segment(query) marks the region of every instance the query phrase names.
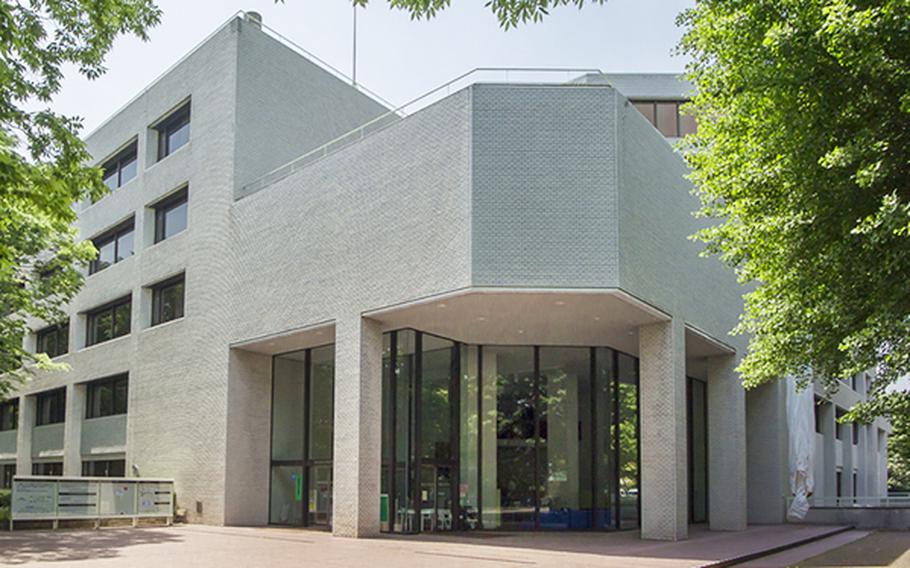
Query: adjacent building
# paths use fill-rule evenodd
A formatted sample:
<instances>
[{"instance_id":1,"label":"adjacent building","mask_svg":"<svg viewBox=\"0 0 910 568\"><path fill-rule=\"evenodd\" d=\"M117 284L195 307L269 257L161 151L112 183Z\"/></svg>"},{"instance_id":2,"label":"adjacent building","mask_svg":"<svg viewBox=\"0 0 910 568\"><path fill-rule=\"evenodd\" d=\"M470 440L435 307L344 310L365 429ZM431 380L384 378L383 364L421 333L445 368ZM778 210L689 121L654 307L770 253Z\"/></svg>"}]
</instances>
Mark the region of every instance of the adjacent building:
<instances>
[{"instance_id":1,"label":"adjacent building","mask_svg":"<svg viewBox=\"0 0 910 568\"><path fill-rule=\"evenodd\" d=\"M746 346L743 338L728 335L740 314L742 289L718 260L699 257L699 245L687 239L699 226L684 163L668 141L697 127L679 109L690 88L676 76L578 74L558 82L473 82L413 112L397 111L276 37L253 16L233 18L86 138L112 192L97 202L81 204L77 229L100 250L63 325L34 321L28 347L68 364L72 370L38 376L0 408L0 468L6 485L14 474L171 477L190 521L215 524L324 526L341 535L460 530L640 530L645 538L682 539L693 522L719 530L742 530L748 522L783 522L787 492L787 432L781 384L745 392L734 369ZM819 494L874 495L883 493L888 425L835 425L836 414L864 395L865 375L825 401L819 416Z\"/></svg>"}]
</instances>

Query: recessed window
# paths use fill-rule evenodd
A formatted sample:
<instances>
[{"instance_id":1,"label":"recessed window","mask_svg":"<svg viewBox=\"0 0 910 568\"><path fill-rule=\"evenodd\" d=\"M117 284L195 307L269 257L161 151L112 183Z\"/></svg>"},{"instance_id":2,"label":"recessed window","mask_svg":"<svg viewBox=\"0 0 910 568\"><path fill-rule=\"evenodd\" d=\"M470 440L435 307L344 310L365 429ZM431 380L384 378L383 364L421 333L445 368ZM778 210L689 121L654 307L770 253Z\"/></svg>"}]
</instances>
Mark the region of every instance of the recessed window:
<instances>
[{"instance_id":1,"label":"recessed window","mask_svg":"<svg viewBox=\"0 0 910 568\"><path fill-rule=\"evenodd\" d=\"M854 422L852 430L852 441L853 445L859 445L860 436L864 427L862 424Z\"/></svg>"},{"instance_id":2,"label":"recessed window","mask_svg":"<svg viewBox=\"0 0 910 568\"><path fill-rule=\"evenodd\" d=\"M673 138L682 137L688 134L695 133L697 129L696 121L691 115L682 113L680 109L688 101L682 100L639 100L632 102L633 106L653 125L666 137Z\"/></svg>"},{"instance_id":3,"label":"recessed window","mask_svg":"<svg viewBox=\"0 0 910 568\"><path fill-rule=\"evenodd\" d=\"M152 326L179 318L183 317L184 313L184 306L185 276L182 274L174 278L169 279L152 287Z\"/></svg>"},{"instance_id":4,"label":"recessed window","mask_svg":"<svg viewBox=\"0 0 910 568\"><path fill-rule=\"evenodd\" d=\"M134 141L125 149L103 165L103 181L111 190L115 190L134 178L137 173L137 142Z\"/></svg>"},{"instance_id":5,"label":"recessed window","mask_svg":"<svg viewBox=\"0 0 910 568\"><path fill-rule=\"evenodd\" d=\"M189 101L182 106L154 127L158 134L158 160L165 158L184 145L189 141L190 133L190 104Z\"/></svg>"},{"instance_id":6,"label":"recessed window","mask_svg":"<svg viewBox=\"0 0 910 568\"><path fill-rule=\"evenodd\" d=\"M65 422L66 391L65 387L55 390L44 392L37 395L36 426L47 425Z\"/></svg>"},{"instance_id":7,"label":"recessed window","mask_svg":"<svg viewBox=\"0 0 910 568\"><path fill-rule=\"evenodd\" d=\"M63 462L41 462L41 463L32 463L32 475L39 476L63 476Z\"/></svg>"},{"instance_id":8,"label":"recessed window","mask_svg":"<svg viewBox=\"0 0 910 568\"><path fill-rule=\"evenodd\" d=\"M87 396L86 415L87 419L126 414L128 402L128 375L120 375L115 377L93 381L87 385Z\"/></svg>"},{"instance_id":9,"label":"recessed window","mask_svg":"<svg viewBox=\"0 0 910 568\"><path fill-rule=\"evenodd\" d=\"M838 407L837 407L835 411L836 431L836 439L840 440L844 440L845 434L846 424L841 423L841 419L846 413L846 411Z\"/></svg>"},{"instance_id":10,"label":"recessed window","mask_svg":"<svg viewBox=\"0 0 910 568\"><path fill-rule=\"evenodd\" d=\"M127 296L114 302L93 310L87 314L87 345L92 345L129 334L131 327L131 297Z\"/></svg>"},{"instance_id":11,"label":"recessed window","mask_svg":"<svg viewBox=\"0 0 910 568\"><path fill-rule=\"evenodd\" d=\"M187 187L161 201L153 206L155 213L155 243L162 241L186 229L187 225L187 212L188 192Z\"/></svg>"},{"instance_id":12,"label":"recessed window","mask_svg":"<svg viewBox=\"0 0 910 568\"><path fill-rule=\"evenodd\" d=\"M1 466L0 469L0 489L11 489L13 477L16 475L16 463L8 463Z\"/></svg>"},{"instance_id":13,"label":"recessed window","mask_svg":"<svg viewBox=\"0 0 910 568\"><path fill-rule=\"evenodd\" d=\"M18 418L19 402L17 398L0 404L0 431L7 431L16 430L18 425Z\"/></svg>"},{"instance_id":14,"label":"recessed window","mask_svg":"<svg viewBox=\"0 0 910 568\"><path fill-rule=\"evenodd\" d=\"M87 477L125 477L125 460L120 459L118 460L94 460L82 462L82 476Z\"/></svg>"},{"instance_id":15,"label":"recessed window","mask_svg":"<svg viewBox=\"0 0 910 568\"><path fill-rule=\"evenodd\" d=\"M49 357L53 358L68 353L68 346L69 324L66 322L61 324L45 328L37 332L37 353L44 353Z\"/></svg>"},{"instance_id":16,"label":"recessed window","mask_svg":"<svg viewBox=\"0 0 910 568\"><path fill-rule=\"evenodd\" d=\"M98 256L90 263L89 274L93 274L110 266L134 254L134 221L132 219L93 239L93 243L98 252Z\"/></svg>"}]
</instances>

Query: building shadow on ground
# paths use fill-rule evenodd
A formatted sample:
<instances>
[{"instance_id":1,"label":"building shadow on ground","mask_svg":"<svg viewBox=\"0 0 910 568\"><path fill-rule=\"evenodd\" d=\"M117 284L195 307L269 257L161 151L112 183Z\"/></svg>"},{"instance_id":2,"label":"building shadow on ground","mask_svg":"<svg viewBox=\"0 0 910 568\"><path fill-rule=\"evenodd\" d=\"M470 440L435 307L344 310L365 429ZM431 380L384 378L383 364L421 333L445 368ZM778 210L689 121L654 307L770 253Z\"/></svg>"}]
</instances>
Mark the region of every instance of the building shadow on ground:
<instances>
[{"instance_id":1,"label":"building shadow on ground","mask_svg":"<svg viewBox=\"0 0 910 568\"><path fill-rule=\"evenodd\" d=\"M172 543L182 541L182 537L162 529L154 528L103 528L98 530L23 531L8 533L0 533L0 565L19 565L34 562L53 562L108 559L119 557L123 548L151 544Z\"/></svg>"}]
</instances>

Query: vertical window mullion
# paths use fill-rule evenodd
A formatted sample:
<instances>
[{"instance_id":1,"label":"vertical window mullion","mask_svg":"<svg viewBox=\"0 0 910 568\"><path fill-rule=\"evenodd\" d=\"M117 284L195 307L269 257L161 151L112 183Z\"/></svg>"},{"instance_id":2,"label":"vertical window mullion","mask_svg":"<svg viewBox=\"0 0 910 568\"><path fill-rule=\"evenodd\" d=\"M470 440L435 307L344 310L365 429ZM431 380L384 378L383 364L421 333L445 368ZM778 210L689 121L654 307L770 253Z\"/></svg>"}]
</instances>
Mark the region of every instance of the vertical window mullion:
<instances>
[{"instance_id":1,"label":"vertical window mullion","mask_svg":"<svg viewBox=\"0 0 910 568\"><path fill-rule=\"evenodd\" d=\"M483 345L477 345L477 400L476 404L477 408L477 457L476 461L477 465L477 520L479 529L483 529L483 479L482 475L483 451L483 389L484 385L483 380Z\"/></svg>"},{"instance_id":2,"label":"vertical window mullion","mask_svg":"<svg viewBox=\"0 0 910 568\"><path fill-rule=\"evenodd\" d=\"M614 483L613 491L614 505L614 526L617 530L621 528L621 516L622 512L620 487L621 469L621 457L620 414L619 369L618 351L611 350L613 359L612 366L613 422L612 434L613 442L613 451L614 465L613 469Z\"/></svg>"},{"instance_id":3,"label":"vertical window mullion","mask_svg":"<svg viewBox=\"0 0 910 568\"><path fill-rule=\"evenodd\" d=\"M422 395L422 332L415 332L415 349L413 374L414 380L413 384L414 414L414 435L413 439L414 471L414 481L412 500L417 526L415 532L422 532Z\"/></svg>"},{"instance_id":4,"label":"vertical window mullion","mask_svg":"<svg viewBox=\"0 0 910 568\"><path fill-rule=\"evenodd\" d=\"M310 467L311 463L309 453L310 449L311 421L310 411L312 392L311 365L312 364L311 353L312 349L306 349L304 356L304 382L303 389L304 393L303 402L303 464L302 473L303 497L301 501L303 526L309 526L309 495Z\"/></svg>"}]
</instances>

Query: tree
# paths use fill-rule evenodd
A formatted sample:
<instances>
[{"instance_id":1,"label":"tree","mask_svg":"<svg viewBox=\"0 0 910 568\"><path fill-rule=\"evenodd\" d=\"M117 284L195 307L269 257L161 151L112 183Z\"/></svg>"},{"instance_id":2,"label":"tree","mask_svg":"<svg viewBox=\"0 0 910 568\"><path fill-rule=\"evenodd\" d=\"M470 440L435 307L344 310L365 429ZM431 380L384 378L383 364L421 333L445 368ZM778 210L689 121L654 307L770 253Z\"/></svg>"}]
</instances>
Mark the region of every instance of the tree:
<instances>
[{"instance_id":1,"label":"tree","mask_svg":"<svg viewBox=\"0 0 910 568\"><path fill-rule=\"evenodd\" d=\"M27 2L1 0L0 5L0 165L0 314L0 401L28 372L29 364L44 368L54 368L46 356L30 354L21 347L29 317L51 322L63 317L62 307L72 299L83 281L79 269L96 253L90 242L78 242L72 223L77 219L74 205L84 199L98 199L105 190L99 169L87 165L91 158L79 136L81 120L61 115L46 107L59 90L64 66L71 65L90 80L104 73L103 62L117 36L130 33L147 40L146 30L158 23L161 13L151 0L34 0Z\"/></svg>"},{"instance_id":2,"label":"tree","mask_svg":"<svg viewBox=\"0 0 910 568\"><path fill-rule=\"evenodd\" d=\"M741 282L755 286L746 296L745 312L736 331L750 335L749 351L739 368L749 388L788 375L817 378L836 389L839 380L873 367L877 372L868 403L855 407L847 419L867 419L905 407L907 393L886 393L886 387L910 370L910 145L910 1L822 0L701 0L677 19L687 28L680 49L692 58L687 70L698 91L691 106L700 124L687 155L702 207L700 214L719 222L696 235L708 248L735 269Z\"/></svg>"}]
</instances>

